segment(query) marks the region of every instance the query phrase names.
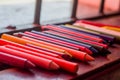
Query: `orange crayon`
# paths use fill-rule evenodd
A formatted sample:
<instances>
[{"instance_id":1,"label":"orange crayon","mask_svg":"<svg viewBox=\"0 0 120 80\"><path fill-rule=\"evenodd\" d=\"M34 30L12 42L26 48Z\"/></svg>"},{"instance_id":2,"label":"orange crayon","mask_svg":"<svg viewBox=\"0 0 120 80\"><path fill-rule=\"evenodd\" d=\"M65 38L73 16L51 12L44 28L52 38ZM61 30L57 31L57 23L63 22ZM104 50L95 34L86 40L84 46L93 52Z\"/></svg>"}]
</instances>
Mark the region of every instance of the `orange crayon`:
<instances>
[{"instance_id":1,"label":"orange crayon","mask_svg":"<svg viewBox=\"0 0 120 80\"><path fill-rule=\"evenodd\" d=\"M91 55L92 53L93 55L92 51L87 48L83 46L77 45L67 42L60 40L52 38L46 36L40 35L30 32L27 31L23 33L25 34L37 37L37 38L41 38L50 40L56 42L63 44L70 45L68 46L73 46L79 48L79 50L87 53ZM20 34L20 33L19 32L19 34Z\"/></svg>"},{"instance_id":2,"label":"orange crayon","mask_svg":"<svg viewBox=\"0 0 120 80\"><path fill-rule=\"evenodd\" d=\"M0 39L0 43L1 47L3 45L11 45L22 48L32 51L37 52L40 54L42 54L54 57L61 58L62 60L62 57L56 54L55 54L41 50L40 50L30 47L16 43L3 39Z\"/></svg>"},{"instance_id":3,"label":"orange crayon","mask_svg":"<svg viewBox=\"0 0 120 80\"><path fill-rule=\"evenodd\" d=\"M4 40L5 39L18 43L23 44L31 43L29 44L34 44L34 45L46 47L47 46L47 48L51 49L56 50L64 50L62 51L66 52L70 54L75 58L79 60L86 61L90 61L94 60L94 58L90 56L86 53L79 51L78 51L64 47L52 44L45 42L44 41L44 45L42 41L42 43L38 40L34 42L35 41L31 41L29 40L16 37L6 34L4 34L1 36ZM39 43L38 44L38 42L39 42ZM48 45L46 45L46 44L47 44ZM53 48L53 46L54 46L54 47ZM55 48L56 49L54 49L54 48Z\"/></svg>"},{"instance_id":4,"label":"orange crayon","mask_svg":"<svg viewBox=\"0 0 120 80\"><path fill-rule=\"evenodd\" d=\"M43 45L53 46L51 47L55 48L53 47L58 48L65 50L71 54L74 58L84 61L91 61L95 59L93 58L87 54L87 53L75 50L61 46L60 46L46 42L34 39L28 37L22 36L22 38L27 40L35 42L39 44L45 44Z\"/></svg>"},{"instance_id":5,"label":"orange crayon","mask_svg":"<svg viewBox=\"0 0 120 80\"><path fill-rule=\"evenodd\" d=\"M40 47L41 46L38 46L30 44L27 44L25 45L36 49L39 50L37 51L41 50L45 51L50 52L52 53L60 56L66 60L69 60L73 58L67 54L66 54L52 50Z\"/></svg>"},{"instance_id":6,"label":"orange crayon","mask_svg":"<svg viewBox=\"0 0 120 80\"><path fill-rule=\"evenodd\" d=\"M20 38L10 35L6 34L4 34L0 37L3 39L4 39L15 42L21 44L25 45L29 43L30 44L36 45L41 47L54 50L60 52L65 53L71 56L73 55L70 55L67 51L57 48L46 45L42 44L39 44L35 42L27 40Z\"/></svg>"}]
</instances>

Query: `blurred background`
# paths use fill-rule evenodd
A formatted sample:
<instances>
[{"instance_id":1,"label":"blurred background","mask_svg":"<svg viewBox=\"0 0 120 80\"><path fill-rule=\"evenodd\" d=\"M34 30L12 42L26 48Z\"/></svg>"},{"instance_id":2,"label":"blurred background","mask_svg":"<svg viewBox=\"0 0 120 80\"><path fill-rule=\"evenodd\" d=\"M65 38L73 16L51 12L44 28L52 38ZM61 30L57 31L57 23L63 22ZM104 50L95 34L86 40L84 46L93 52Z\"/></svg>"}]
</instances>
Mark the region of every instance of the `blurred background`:
<instances>
[{"instance_id":1,"label":"blurred background","mask_svg":"<svg viewBox=\"0 0 120 80\"><path fill-rule=\"evenodd\" d=\"M28 24L33 23L34 18L35 4L36 0L0 0L0 26L1 28L9 25L15 25ZM71 18L73 2L75 0L43 0L42 3L41 16L40 23L53 23L58 21L66 20L66 21L70 18ZM80 19L85 18L87 18L99 15L99 10L98 10L100 6L101 0L79 0L78 2L78 6L77 10L76 17ZM105 5L104 14L112 13L113 12L117 12L120 6L119 7L120 0L105 0Z\"/></svg>"}]
</instances>

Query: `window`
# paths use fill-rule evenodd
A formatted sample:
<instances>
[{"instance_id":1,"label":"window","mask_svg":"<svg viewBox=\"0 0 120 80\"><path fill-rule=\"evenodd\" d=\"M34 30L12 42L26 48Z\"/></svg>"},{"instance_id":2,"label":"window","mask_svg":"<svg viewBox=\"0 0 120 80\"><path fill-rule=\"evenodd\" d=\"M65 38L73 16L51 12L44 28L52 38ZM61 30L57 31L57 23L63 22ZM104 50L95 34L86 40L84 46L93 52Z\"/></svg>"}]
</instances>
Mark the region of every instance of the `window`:
<instances>
[{"instance_id":1,"label":"window","mask_svg":"<svg viewBox=\"0 0 120 80\"><path fill-rule=\"evenodd\" d=\"M116 1L112 0L78 0L77 16L78 20L79 19L85 18L84 19L96 17L101 16L105 16L109 14L118 13L120 8L120 0L114 0Z\"/></svg>"},{"instance_id":2,"label":"window","mask_svg":"<svg viewBox=\"0 0 120 80\"><path fill-rule=\"evenodd\" d=\"M120 3L120 0L114 0L116 1L112 0L105 0L105 9L104 10L105 14L107 14L111 13L116 12L118 11L120 6L119 7Z\"/></svg>"},{"instance_id":3,"label":"window","mask_svg":"<svg viewBox=\"0 0 120 80\"><path fill-rule=\"evenodd\" d=\"M101 3L101 0L78 0L78 2L77 15L76 14L77 18L82 19L82 18L86 18L98 16L100 3Z\"/></svg>"},{"instance_id":4,"label":"window","mask_svg":"<svg viewBox=\"0 0 120 80\"><path fill-rule=\"evenodd\" d=\"M72 9L73 5L73 1L75 0L42 0L42 4L41 15L41 19L40 23L48 23L61 22L62 20L62 22L71 18Z\"/></svg>"},{"instance_id":5,"label":"window","mask_svg":"<svg viewBox=\"0 0 120 80\"><path fill-rule=\"evenodd\" d=\"M47 24L52 23L61 23L70 21L74 19L74 21L78 19L84 19L96 17L101 16L105 16L109 13L115 13L113 12L119 13L120 5L120 0L115 0L117 1L111 0L0 0L0 27L5 27L9 25L18 25L29 24L34 22L35 23ZM42 2L37 4L40 5L41 3L41 9L38 10L35 10L35 5L36 1L38 1ZM104 5L103 7L100 7L101 5L101 1L103 1ZM38 13L37 16L33 16L37 14L35 13ZM40 10L40 15L38 11ZM75 14L75 15L73 14L74 12ZM40 6L36 6L38 7ZM99 9L101 8L101 10ZM76 7L78 8L75 8Z\"/></svg>"},{"instance_id":6,"label":"window","mask_svg":"<svg viewBox=\"0 0 120 80\"><path fill-rule=\"evenodd\" d=\"M35 2L35 0L0 0L0 27L5 27L9 25L15 25L26 24L33 23L34 17Z\"/></svg>"}]
</instances>

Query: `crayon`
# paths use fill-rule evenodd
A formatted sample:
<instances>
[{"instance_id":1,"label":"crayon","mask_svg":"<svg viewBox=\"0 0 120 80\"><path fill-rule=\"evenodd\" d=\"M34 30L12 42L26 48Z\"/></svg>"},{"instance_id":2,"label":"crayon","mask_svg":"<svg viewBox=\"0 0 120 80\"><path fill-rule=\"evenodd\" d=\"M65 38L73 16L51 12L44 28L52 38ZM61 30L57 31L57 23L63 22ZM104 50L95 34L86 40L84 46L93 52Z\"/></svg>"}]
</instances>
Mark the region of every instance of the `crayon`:
<instances>
[{"instance_id":1,"label":"crayon","mask_svg":"<svg viewBox=\"0 0 120 80\"><path fill-rule=\"evenodd\" d=\"M9 48L20 51L24 52L29 51L29 52L33 52L36 56L44 57L45 56L49 56L47 55L41 54L37 52L32 51L22 48L10 45L4 45L5 47ZM61 58L59 59L64 59L62 58ZM26 50L27 51L25 51L25 50Z\"/></svg>"},{"instance_id":2,"label":"crayon","mask_svg":"<svg viewBox=\"0 0 120 80\"><path fill-rule=\"evenodd\" d=\"M97 22L86 20L78 20L80 21L76 21L75 24L79 23L77 24L82 23L83 23L96 26L100 27L104 26L108 26L120 28L120 26L113 25L107 24L105 24Z\"/></svg>"},{"instance_id":3,"label":"crayon","mask_svg":"<svg viewBox=\"0 0 120 80\"><path fill-rule=\"evenodd\" d=\"M117 39L115 40L119 42L120 40L120 32L116 32L116 31L109 30L95 26L87 24L82 23L78 23L80 24L76 26L78 26L82 28L83 28L95 31L100 32L102 34L111 35L109 36L113 36Z\"/></svg>"},{"instance_id":4,"label":"crayon","mask_svg":"<svg viewBox=\"0 0 120 80\"><path fill-rule=\"evenodd\" d=\"M60 40L59 40L45 36L40 35L30 32L27 31L23 33L34 36L39 38L43 38L49 40L51 40L55 42L59 42L59 43L68 45L73 46L79 48L79 50L80 50L87 53L91 55L92 53L92 51L91 51L85 47L83 46L81 46L67 42Z\"/></svg>"},{"instance_id":5,"label":"crayon","mask_svg":"<svg viewBox=\"0 0 120 80\"><path fill-rule=\"evenodd\" d=\"M61 44L57 42L52 41L52 40L41 38L40 38L30 35L19 32L19 33L12 34L17 36L20 37L25 36L36 39L44 41L58 45L70 48L75 50L79 50L79 48L72 46L70 46L65 44Z\"/></svg>"},{"instance_id":6,"label":"crayon","mask_svg":"<svg viewBox=\"0 0 120 80\"><path fill-rule=\"evenodd\" d=\"M107 26L105 26L101 27L106 29L115 31L120 32L120 27L118 28Z\"/></svg>"},{"instance_id":7,"label":"crayon","mask_svg":"<svg viewBox=\"0 0 120 80\"><path fill-rule=\"evenodd\" d=\"M14 67L23 68L27 68L25 69L29 68L27 69L31 68L35 68L36 65L34 64L30 61L24 58L12 55L7 53L1 52L0 53L0 62L7 64Z\"/></svg>"},{"instance_id":8,"label":"crayon","mask_svg":"<svg viewBox=\"0 0 120 80\"><path fill-rule=\"evenodd\" d=\"M74 73L76 73L78 69L78 64L76 63L71 62L60 59L49 56L40 54L39 56L38 53L31 51L21 48L16 47L9 45L5 45L5 47L16 50L27 53L28 54L34 55L40 57L46 58L47 59L52 60L57 64L61 67L59 68L61 68L67 71ZM71 68L68 68L69 67Z\"/></svg>"},{"instance_id":9,"label":"crayon","mask_svg":"<svg viewBox=\"0 0 120 80\"><path fill-rule=\"evenodd\" d=\"M20 31L19 33L16 33L12 35L19 37L26 36L31 38L38 39L38 40L46 41L47 42L53 43L45 39L41 39L41 38L32 35L34 35L26 34L26 33L21 33ZM51 50L53 51L54 54L54 51L55 51L55 55L57 52L58 54L61 53L60 51L59 52L53 49L53 50L51 49L44 48L44 49L47 49L47 52L49 52L49 50L50 50L51 53ZM67 54L64 54L70 57L70 56L72 57L69 53L66 52ZM76 48L76 47L71 47L73 49L79 50L79 48ZM62 52L62 54L65 53L65 52ZM41 47L42 49L43 47ZM27 32L27 31L26 31ZM31 32L30 32L31 33ZM67 46L67 45L66 45ZM40 46L39 47L40 47ZM69 47L68 47L69 48ZM45 51L46 51L46 50Z\"/></svg>"},{"instance_id":10,"label":"crayon","mask_svg":"<svg viewBox=\"0 0 120 80\"><path fill-rule=\"evenodd\" d=\"M79 34L84 34L84 35L93 37L101 39L103 41L96 41L86 38L84 38L80 36L78 36L74 34L70 34L67 32L62 31L58 29L54 30L56 29L50 29L51 31L55 31L61 33L62 33L76 37L88 40L94 41L94 42L107 43L104 39L98 36L86 33L87 32L80 31L78 32L74 30L74 31L65 27L61 26L56 26L61 28L65 30L66 30Z\"/></svg>"},{"instance_id":11,"label":"crayon","mask_svg":"<svg viewBox=\"0 0 120 80\"><path fill-rule=\"evenodd\" d=\"M46 51L51 53L56 54L60 56L66 60L70 60L71 58L72 57L67 54L62 53L52 50L40 47L41 46L36 46L31 44L27 44L25 45L39 50L41 50Z\"/></svg>"},{"instance_id":12,"label":"crayon","mask_svg":"<svg viewBox=\"0 0 120 80\"><path fill-rule=\"evenodd\" d=\"M39 44L42 44L54 47L59 48L65 50L69 53L76 59L83 61L93 61L94 59L94 58L87 54L87 53L79 51L72 49L61 46L53 44L46 42L34 39L27 37L23 36L20 38L27 40L35 42Z\"/></svg>"},{"instance_id":13,"label":"crayon","mask_svg":"<svg viewBox=\"0 0 120 80\"><path fill-rule=\"evenodd\" d=\"M66 30L70 30L69 31L81 34L83 34L94 37L99 38L101 37L93 35L92 35L85 32L81 30L80 32L79 30L79 32L72 29L64 26L65 25L53 25L53 26L61 28ZM59 32L61 31L56 30L54 31ZM63 33L65 32L60 32L62 33ZM76 37L78 37L77 35ZM70 35L70 34L69 33L69 35ZM84 39L84 38L83 37L83 39Z\"/></svg>"},{"instance_id":14,"label":"crayon","mask_svg":"<svg viewBox=\"0 0 120 80\"><path fill-rule=\"evenodd\" d=\"M49 31L51 30L47 31L43 31L46 33L60 37L68 39L74 40L78 42L86 43L87 44L91 45L95 46L93 45L98 46L96 45L101 46L105 48L107 48L109 47L105 44L100 43L88 40L87 40L80 38L68 35L61 33L53 31Z\"/></svg>"},{"instance_id":15,"label":"crayon","mask_svg":"<svg viewBox=\"0 0 120 80\"><path fill-rule=\"evenodd\" d=\"M103 34L101 34L97 32L92 32L89 30L78 27L74 25L70 25L68 24L64 26L68 27L66 28L70 28L75 31L80 32L82 31L83 33L83 31L89 34L101 37L103 39L109 43L112 44L114 42L115 38L115 37Z\"/></svg>"},{"instance_id":16,"label":"crayon","mask_svg":"<svg viewBox=\"0 0 120 80\"><path fill-rule=\"evenodd\" d=\"M98 54L99 53L98 50L91 46L86 44L76 42L71 40L60 38L59 37L48 34L47 34L40 32L32 30L31 32L33 32L33 33L45 36L59 40L71 43L81 46L83 46L91 50L94 54Z\"/></svg>"},{"instance_id":17,"label":"crayon","mask_svg":"<svg viewBox=\"0 0 120 80\"><path fill-rule=\"evenodd\" d=\"M100 38L95 37L86 35L87 34L81 34L67 30L63 29L59 27L52 26L48 25L50 26L42 26L42 29L47 29L54 30L58 30L62 32L67 33L74 35L76 35L82 38L94 41L98 42L102 42L104 41Z\"/></svg>"},{"instance_id":18,"label":"crayon","mask_svg":"<svg viewBox=\"0 0 120 80\"><path fill-rule=\"evenodd\" d=\"M58 55L48 52L41 50L36 49L23 45L19 44L9 41L2 39L0 39L0 44L1 46L6 45L11 45L22 48L32 51L37 52L41 54L49 55L50 56L60 58L62 59L62 57Z\"/></svg>"},{"instance_id":19,"label":"crayon","mask_svg":"<svg viewBox=\"0 0 120 80\"><path fill-rule=\"evenodd\" d=\"M69 34L69 33L58 30L52 30L52 29L49 31L53 31L66 34L72 36L80 38L91 41L97 42L99 41L96 41L84 38L83 38L80 36L75 35L73 34ZM81 32L82 31L79 32L70 30L68 31L74 32L78 34L85 34L85 35L94 37L102 39L102 42L98 42L100 43L107 43L105 40L100 37L93 35ZM62 26L62 28L63 28L63 27ZM68 30L68 29L67 28L67 30ZM46 31L47 31L47 30L46 29Z\"/></svg>"},{"instance_id":20,"label":"crayon","mask_svg":"<svg viewBox=\"0 0 120 80\"><path fill-rule=\"evenodd\" d=\"M104 42L102 43L112 43L113 42L115 38L112 36L104 35L97 32L91 33L93 32L85 31L85 28L84 30L80 30L83 28L77 29L70 27L68 26L72 26L75 27L72 25L62 25L59 27L61 27L74 31L79 33L80 32L85 33L89 35L98 36L98 37L103 39Z\"/></svg>"},{"instance_id":21,"label":"crayon","mask_svg":"<svg viewBox=\"0 0 120 80\"><path fill-rule=\"evenodd\" d=\"M16 56L20 57L25 58L33 63L37 66L45 69L51 70L55 70L59 69L59 66L51 60L40 57L29 54L25 53L26 52L21 52L13 49L7 48L4 46L0 46L0 51L3 52Z\"/></svg>"},{"instance_id":22,"label":"crayon","mask_svg":"<svg viewBox=\"0 0 120 80\"><path fill-rule=\"evenodd\" d=\"M49 31L43 31L46 33L57 36L63 38L67 39L78 42L83 43L90 45L91 45L100 51L101 55L110 54L110 53L111 52L106 49L108 46L104 44L100 43L94 42L91 41L78 38L75 39L75 37L73 37L63 34L62 36L60 33Z\"/></svg>"},{"instance_id":23,"label":"crayon","mask_svg":"<svg viewBox=\"0 0 120 80\"><path fill-rule=\"evenodd\" d=\"M30 43L28 44L33 44L38 46L50 49L60 52L70 55L72 58L72 55L66 51L62 49L57 48L46 45L42 44L39 44L35 42L27 40L17 37L7 34L2 34L1 38L4 39L15 42L21 44L26 45L24 44Z\"/></svg>"},{"instance_id":24,"label":"crayon","mask_svg":"<svg viewBox=\"0 0 120 80\"><path fill-rule=\"evenodd\" d=\"M57 26L53 27L52 25L50 25L46 26L43 26L42 29L48 29L57 31L62 32L67 34L70 33L69 35L75 36L86 39L98 42L102 42L104 41L100 38L93 36L85 35L87 34L73 32L69 30L66 30L60 27L55 27ZM49 27L47 26L51 26Z\"/></svg>"},{"instance_id":25,"label":"crayon","mask_svg":"<svg viewBox=\"0 0 120 80\"><path fill-rule=\"evenodd\" d=\"M94 31L82 28L81 28L78 26L77 25L65 24L65 28L66 27L74 29L79 30L86 32L97 34L99 34L99 32Z\"/></svg>"}]
</instances>

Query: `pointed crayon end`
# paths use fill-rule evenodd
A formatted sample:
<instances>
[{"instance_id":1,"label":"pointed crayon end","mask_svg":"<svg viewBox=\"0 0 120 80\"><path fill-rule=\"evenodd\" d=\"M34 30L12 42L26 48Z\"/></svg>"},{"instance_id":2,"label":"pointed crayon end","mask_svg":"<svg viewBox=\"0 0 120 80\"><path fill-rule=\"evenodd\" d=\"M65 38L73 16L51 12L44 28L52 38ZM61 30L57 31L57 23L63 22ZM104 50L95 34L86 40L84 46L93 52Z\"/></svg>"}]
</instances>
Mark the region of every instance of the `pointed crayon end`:
<instances>
[{"instance_id":1,"label":"pointed crayon end","mask_svg":"<svg viewBox=\"0 0 120 80\"><path fill-rule=\"evenodd\" d=\"M71 58L72 56L69 52L65 51L62 53L68 54Z\"/></svg>"},{"instance_id":2,"label":"pointed crayon end","mask_svg":"<svg viewBox=\"0 0 120 80\"><path fill-rule=\"evenodd\" d=\"M58 66L55 62L51 62L49 69L52 70L58 70L60 68L59 65Z\"/></svg>"},{"instance_id":3,"label":"pointed crayon end","mask_svg":"<svg viewBox=\"0 0 120 80\"><path fill-rule=\"evenodd\" d=\"M86 48L85 47L85 51L90 55L94 54L93 53L92 51Z\"/></svg>"},{"instance_id":4,"label":"pointed crayon end","mask_svg":"<svg viewBox=\"0 0 120 80\"><path fill-rule=\"evenodd\" d=\"M91 56L87 54L85 57L85 61L94 61L95 59Z\"/></svg>"}]
</instances>

